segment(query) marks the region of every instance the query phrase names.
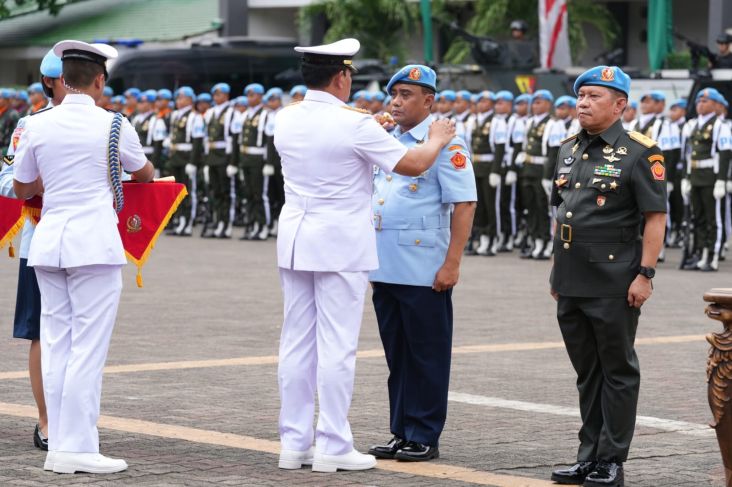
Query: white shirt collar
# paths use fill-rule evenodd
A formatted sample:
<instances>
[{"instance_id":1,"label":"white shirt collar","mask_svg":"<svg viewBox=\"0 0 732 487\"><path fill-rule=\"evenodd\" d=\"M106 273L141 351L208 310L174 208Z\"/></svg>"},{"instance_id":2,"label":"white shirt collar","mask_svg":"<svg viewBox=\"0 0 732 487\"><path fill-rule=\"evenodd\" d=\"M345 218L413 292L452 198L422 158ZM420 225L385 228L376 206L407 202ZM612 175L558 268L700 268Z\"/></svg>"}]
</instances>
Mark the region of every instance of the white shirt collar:
<instances>
[{"instance_id":1,"label":"white shirt collar","mask_svg":"<svg viewBox=\"0 0 732 487\"><path fill-rule=\"evenodd\" d=\"M69 93L65 95L62 104L75 104L92 105L96 105L92 97L86 94L75 94Z\"/></svg>"},{"instance_id":2,"label":"white shirt collar","mask_svg":"<svg viewBox=\"0 0 732 487\"><path fill-rule=\"evenodd\" d=\"M712 112L706 115L699 115L698 118L698 126L700 127L707 123L712 117L716 115L714 112Z\"/></svg>"},{"instance_id":3,"label":"white shirt collar","mask_svg":"<svg viewBox=\"0 0 732 487\"><path fill-rule=\"evenodd\" d=\"M312 89L308 89L305 96L304 101L309 101L325 103L336 105L345 105L345 102L344 102L333 95L327 92Z\"/></svg>"},{"instance_id":4,"label":"white shirt collar","mask_svg":"<svg viewBox=\"0 0 732 487\"><path fill-rule=\"evenodd\" d=\"M639 120L639 126L642 127L646 126L649 122L650 120L656 116L657 115L653 113L649 113L651 114L640 115Z\"/></svg>"}]
</instances>

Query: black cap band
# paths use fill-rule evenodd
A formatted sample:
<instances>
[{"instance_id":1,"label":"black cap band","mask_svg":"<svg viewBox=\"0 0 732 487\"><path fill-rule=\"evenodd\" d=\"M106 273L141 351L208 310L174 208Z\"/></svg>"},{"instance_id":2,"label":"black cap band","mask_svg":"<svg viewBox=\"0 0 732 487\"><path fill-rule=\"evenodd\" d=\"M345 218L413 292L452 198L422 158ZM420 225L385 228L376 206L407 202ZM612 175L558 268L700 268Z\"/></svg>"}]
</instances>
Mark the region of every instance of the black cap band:
<instances>
[{"instance_id":1,"label":"black cap band","mask_svg":"<svg viewBox=\"0 0 732 487\"><path fill-rule=\"evenodd\" d=\"M77 60L81 60L90 62L106 67L105 63L107 59L103 56L87 51L81 50L72 49L63 51L62 60L73 59Z\"/></svg>"},{"instance_id":2,"label":"black cap band","mask_svg":"<svg viewBox=\"0 0 732 487\"><path fill-rule=\"evenodd\" d=\"M305 53L302 59L303 64L307 64L313 66L322 66L345 67L349 67L352 65L352 61L351 57L324 55Z\"/></svg>"}]
</instances>

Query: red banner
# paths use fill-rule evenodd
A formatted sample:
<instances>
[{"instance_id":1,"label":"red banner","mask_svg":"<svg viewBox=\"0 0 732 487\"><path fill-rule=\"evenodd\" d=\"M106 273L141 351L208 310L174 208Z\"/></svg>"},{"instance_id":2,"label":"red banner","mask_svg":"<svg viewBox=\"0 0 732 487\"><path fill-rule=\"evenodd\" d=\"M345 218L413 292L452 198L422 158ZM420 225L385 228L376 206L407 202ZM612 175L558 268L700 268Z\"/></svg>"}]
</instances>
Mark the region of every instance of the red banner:
<instances>
[{"instance_id":1,"label":"red banner","mask_svg":"<svg viewBox=\"0 0 732 487\"><path fill-rule=\"evenodd\" d=\"M10 244L9 253L11 257L14 257L14 253L12 241L17 234L22 228L25 218L22 213L23 205L23 201L11 198L0 196L0 249L9 243Z\"/></svg>"}]
</instances>

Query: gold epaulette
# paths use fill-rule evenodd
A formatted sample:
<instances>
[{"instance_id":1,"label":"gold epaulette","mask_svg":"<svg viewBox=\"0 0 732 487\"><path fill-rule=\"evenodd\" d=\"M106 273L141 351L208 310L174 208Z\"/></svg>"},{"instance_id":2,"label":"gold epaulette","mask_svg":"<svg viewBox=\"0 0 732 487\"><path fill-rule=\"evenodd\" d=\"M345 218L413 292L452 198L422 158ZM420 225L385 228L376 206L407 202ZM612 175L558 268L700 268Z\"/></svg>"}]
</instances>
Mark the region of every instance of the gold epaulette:
<instances>
[{"instance_id":1,"label":"gold epaulette","mask_svg":"<svg viewBox=\"0 0 732 487\"><path fill-rule=\"evenodd\" d=\"M574 134L567 137L560 142L560 145L562 145L567 142L577 137L578 135L579 134Z\"/></svg>"},{"instance_id":2,"label":"gold epaulette","mask_svg":"<svg viewBox=\"0 0 732 487\"><path fill-rule=\"evenodd\" d=\"M358 112L364 114L371 115L371 112L367 110L349 106L347 105L341 105L342 108L353 111Z\"/></svg>"},{"instance_id":3,"label":"gold epaulette","mask_svg":"<svg viewBox=\"0 0 732 487\"><path fill-rule=\"evenodd\" d=\"M646 136L641 133L634 131L628 131L628 136L632 139L648 148L650 148L656 145L656 141Z\"/></svg>"},{"instance_id":4,"label":"gold epaulette","mask_svg":"<svg viewBox=\"0 0 732 487\"><path fill-rule=\"evenodd\" d=\"M285 106L285 108L287 107L296 105L302 102L303 101L293 101L289 103Z\"/></svg>"}]
</instances>

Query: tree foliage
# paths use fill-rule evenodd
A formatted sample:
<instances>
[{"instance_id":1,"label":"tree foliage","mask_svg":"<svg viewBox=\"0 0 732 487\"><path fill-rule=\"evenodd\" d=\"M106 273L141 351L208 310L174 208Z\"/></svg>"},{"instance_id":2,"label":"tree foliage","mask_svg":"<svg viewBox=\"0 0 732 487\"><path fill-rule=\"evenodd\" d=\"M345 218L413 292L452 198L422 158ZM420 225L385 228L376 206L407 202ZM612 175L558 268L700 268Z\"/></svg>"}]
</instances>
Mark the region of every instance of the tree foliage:
<instances>
[{"instance_id":1,"label":"tree foliage","mask_svg":"<svg viewBox=\"0 0 732 487\"><path fill-rule=\"evenodd\" d=\"M63 6L65 4L70 3L74 0L63 1L65 0L0 0L0 19L5 18L13 14L14 10L25 7L29 8L36 7L37 10L48 10L50 15L57 15Z\"/></svg>"}]
</instances>

